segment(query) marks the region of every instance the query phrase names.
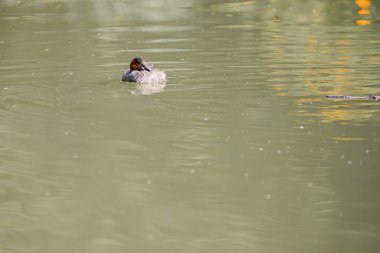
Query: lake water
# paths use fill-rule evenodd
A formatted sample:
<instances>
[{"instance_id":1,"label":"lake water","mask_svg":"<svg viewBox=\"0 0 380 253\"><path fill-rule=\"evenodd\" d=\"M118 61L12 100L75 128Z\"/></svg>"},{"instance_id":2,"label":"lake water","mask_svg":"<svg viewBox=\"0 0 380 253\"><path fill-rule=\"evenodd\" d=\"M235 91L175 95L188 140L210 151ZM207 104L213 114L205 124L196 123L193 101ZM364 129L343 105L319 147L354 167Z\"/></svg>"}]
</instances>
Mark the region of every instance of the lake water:
<instances>
[{"instance_id":1,"label":"lake water","mask_svg":"<svg viewBox=\"0 0 380 253\"><path fill-rule=\"evenodd\" d=\"M380 101L333 101L323 99L326 94L365 95L380 94L380 1L351 1L271 0L264 1L171 0L138 1L0 0L0 252L34 253L55 252L89 253L148 252L162 253L245 252L271 253L336 252L380 252ZM168 84L162 92L147 95L135 94L136 85L121 83L120 77L134 56L140 56L167 72Z\"/></svg>"}]
</instances>

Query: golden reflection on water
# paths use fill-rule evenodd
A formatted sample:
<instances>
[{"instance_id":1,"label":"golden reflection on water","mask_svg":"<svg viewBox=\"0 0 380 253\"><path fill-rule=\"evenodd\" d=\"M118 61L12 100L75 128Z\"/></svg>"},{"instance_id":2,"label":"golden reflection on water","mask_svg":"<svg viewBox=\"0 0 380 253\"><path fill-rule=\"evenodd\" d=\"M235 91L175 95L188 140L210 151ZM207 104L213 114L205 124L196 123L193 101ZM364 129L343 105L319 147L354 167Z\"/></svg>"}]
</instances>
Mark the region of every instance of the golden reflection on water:
<instances>
[{"instance_id":1,"label":"golden reflection on water","mask_svg":"<svg viewBox=\"0 0 380 253\"><path fill-rule=\"evenodd\" d=\"M363 19L360 19L356 20L356 24L360 26L368 25L372 23L371 20L370 20L366 17L371 14L370 8L371 6L371 0L355 0L355 4L360 8L362 8L357 13L363 16Z\"/></svg>"},{"instance_id":2,"label":"golden reflection on water","mask_svg":"<svg viewBox=\"0 0 380 253\"><path fill-rule=\"evenodd\" d=\"M312 82L307 80L303 80L303 85L308 94L320 95L318 98L312 96L306 97L302 97L294 101L299 106L308 105L312 105L313 103L321 101L325 95L332 94L345 94L349 88L348 75L351 71L349 68L349 58L345 56L342 56L333 61L328 64L331 65L331 76L333 77L330 82L329 88L327 92L322 91L319 83ZM359 116L357 114L348 108L352 106L352 104L340 104L336 106L320 107L318 112L313 115L320 117L321 122L325 122L338 121L343 122L342 125L346 121L352 120ZM310 115L310 111L303 109L298 111L298 113L304 115ZM335 43L337 45L349 44L347 41L340 40ZM281 87L275 87L278 89Z\"/></svg>"},{"instance_id":3,"label":"golden reflection on water","mask_svg":"<svg viewBox=\"0 0 380 253\"><path fill-rule=\"evenodd\" d=\"M323 96L330 94L337 94L356 95L358 91L362 96L361 90L356 88L351 80L356 71L352 64L356 61L352 57L353 52L352 48L353 44L350 39L341 38L334 42L336 48L333 52L330 48L320 48L320 54L330 54L333 58L327 63L328 70L321 71L318 75L328 74L331 78L327 81L319 82L313 82L306 79L301 81L303 91L299 94L304 95L295 100L295 104L299 106L298 114L308 116L313 115L318 117L322 123L333 122L339 122L339 124L349 124L353 121L357 121L370 120L375 112L372 110L367 110L357 109L358 103L345 101L324 101ZM371 24L371 0L355 0L355 4L361 9L357 11L363 18L356 20L356 24L361 26ZM276 91L276 96L283 96L289 94L289 89L286 85L280 84L272 84L272 89ZM327 103L326 106L321 106L317 111L311 112L309 105L317 103ZM308 42L311 47L310 52L316 47L320 45L320 41L311 39ZM315 59L304 59L308 66L312 66ZM319 95L319 97L315 98L307 94Z\"/></svg>"},{"instance_id":4,"label":"golden reflection on water","mask_svg":"<svg viewBox=\"0 0 380 253\"><path fill-rule=\"evenodd\" d=\"M322 117L321 118L321 122L325 123L335 121L339 121L341 125L342 124L350 124L349 122L353 120L364 120L369 119L372 117L370 113L360 113L360 111L353 111L352 109L348 109L353 105L349 104L341 104L339 105L335 105L325 108L325 110L321 110L318 116Z\"/></svg>"}]
</instances>

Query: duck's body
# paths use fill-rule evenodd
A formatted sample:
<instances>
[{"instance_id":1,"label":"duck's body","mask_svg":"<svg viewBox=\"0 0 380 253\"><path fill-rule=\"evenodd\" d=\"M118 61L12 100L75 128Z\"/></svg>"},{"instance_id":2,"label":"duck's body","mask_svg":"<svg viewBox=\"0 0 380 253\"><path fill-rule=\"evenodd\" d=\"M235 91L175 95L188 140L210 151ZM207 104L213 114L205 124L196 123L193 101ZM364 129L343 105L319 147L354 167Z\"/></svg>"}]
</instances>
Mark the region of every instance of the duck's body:
<instances>
[{"instance_id":1,"label":"duck's body","mask_svg":"<svg viewBox=\"0 0 380 253\"><path fill-rule=\"evenodd\" d=\"M166 77L166 73L162 70L158 68L154 68L152 64L146 62L141 58L133 58L130 64L130 68L124 72L121 80L125 82L136 82L141 84L152 85L161 85L165 86L167 80Z\"/></svg>"}]
</instances>

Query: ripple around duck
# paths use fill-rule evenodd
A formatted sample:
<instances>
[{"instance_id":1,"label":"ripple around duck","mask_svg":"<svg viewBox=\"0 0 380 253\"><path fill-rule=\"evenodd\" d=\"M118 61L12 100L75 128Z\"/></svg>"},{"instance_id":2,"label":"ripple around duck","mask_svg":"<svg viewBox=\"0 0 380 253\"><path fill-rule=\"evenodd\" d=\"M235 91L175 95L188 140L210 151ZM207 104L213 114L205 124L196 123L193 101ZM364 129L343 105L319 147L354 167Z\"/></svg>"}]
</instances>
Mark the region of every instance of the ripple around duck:
<instances>
[{"instance_id":1,"label":"ripple around duck","mask_svg":"<svg viewBox=\"0 0 380 253\"><path fill-rule=\"evenodd\" d=\"M145 43L150 44L148 43L155 44L161 44L176 43L180 43L184 42L195 41L195 39L190 37L186 38L169 38L151 39L144 42Z\"/></svg>"},{"instance_id":2,"label":"ripple around duck","mask_svg":"<svg viewBox=\"0 0 380 253\"><path fill-rule=\"evenodd\" d=\"M158 25L154 26L149 26L139 27L138 30L144 32L177 32L199 30L200 28L201 27L193 26L183 26L185 25L177 26L174 25L170 26L161 26Z\"/></svg>"},{"instance_id":3,"label":"ripple around duck","mask_svg":"<svg viewBox=\"0 0 380 253\"><path fill-rule=\"evenodd\" d=\"M168 52L166 53L177 52L189 52L198 51L198 49L179 48L178 48L152 48L148 49L141 49L142 52L157 53L163 53Z\"/></svg>"}]
</instances>

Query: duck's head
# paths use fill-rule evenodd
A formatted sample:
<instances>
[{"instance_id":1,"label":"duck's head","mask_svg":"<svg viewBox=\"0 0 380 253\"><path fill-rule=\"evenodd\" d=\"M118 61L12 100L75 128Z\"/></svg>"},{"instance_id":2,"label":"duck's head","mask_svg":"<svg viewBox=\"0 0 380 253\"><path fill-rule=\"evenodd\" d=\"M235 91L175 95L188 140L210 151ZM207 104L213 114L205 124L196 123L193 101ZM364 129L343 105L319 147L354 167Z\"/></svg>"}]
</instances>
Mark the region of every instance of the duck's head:
<instances>
[{"instance_id":1,"label":"duck's head","mask_svg":"<svg viewBox=\"0 0 380 253\"><path fill-rule=\"evenodd\" d=\"M130 63L130 69L132 70L136 70L140 71L145 70L150 72L150 70L145 64L142 58L138 57L135 58L134 57Z\"/></svg>"}]
</instances>

